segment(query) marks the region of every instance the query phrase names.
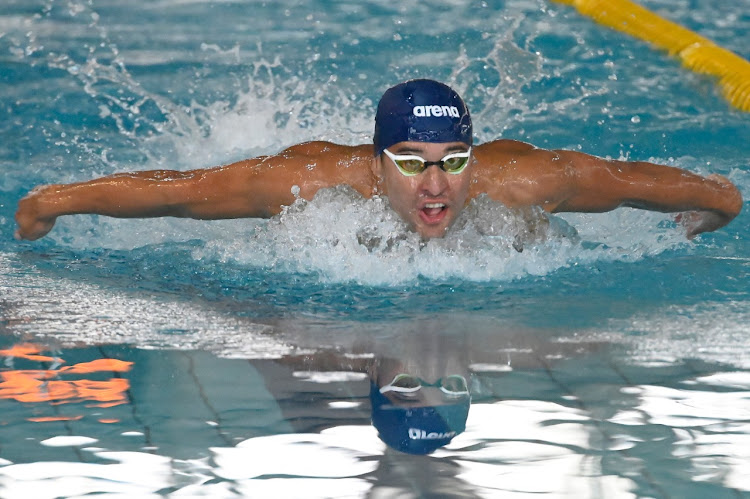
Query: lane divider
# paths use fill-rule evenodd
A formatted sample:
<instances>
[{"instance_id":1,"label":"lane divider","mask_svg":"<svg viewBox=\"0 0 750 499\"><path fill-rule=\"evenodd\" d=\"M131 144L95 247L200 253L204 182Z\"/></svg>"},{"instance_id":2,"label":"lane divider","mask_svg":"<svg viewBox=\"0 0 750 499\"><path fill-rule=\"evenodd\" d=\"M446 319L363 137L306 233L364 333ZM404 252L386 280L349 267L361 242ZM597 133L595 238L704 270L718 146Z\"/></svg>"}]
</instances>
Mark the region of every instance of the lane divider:
<instances>
[{"instance_id":1,"label":"lane divider","mask_svg":"<svg viewBox=\"0 0 750 499\"><path fill-rule=\"evenodd\" d=\"M750 62L738 55L717 45L713 42L684 27L663 18L651 11L629 0L553 0L553 1L575 7L579 12L602 24L648 42L680 59L684 66L696 72L716 76L723 96L735 107L746 112L750 112Z\"/></svg>"}]
</instances>

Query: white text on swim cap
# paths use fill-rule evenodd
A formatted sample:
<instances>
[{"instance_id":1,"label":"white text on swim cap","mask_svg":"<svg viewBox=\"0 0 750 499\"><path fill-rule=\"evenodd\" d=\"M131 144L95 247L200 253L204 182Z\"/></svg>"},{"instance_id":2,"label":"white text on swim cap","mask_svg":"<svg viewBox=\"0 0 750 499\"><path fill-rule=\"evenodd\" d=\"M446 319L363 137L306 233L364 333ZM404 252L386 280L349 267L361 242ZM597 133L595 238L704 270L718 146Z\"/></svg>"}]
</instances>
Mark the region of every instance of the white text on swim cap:
<instances>
[{"instance_id":1,"label":"white text on swim cap","mask_svg":"<svg viewBox=\"0 0 750 499\"><path fill-rule=\"evenodd\" d=\"M458 108L455 106L442 106L432 105L430 106L415 106L413 109L414 116L421 117L444 117L442 116L460 118L460 114Z\"/></svg>"},{"instance_id":2,"label":"white text on swim cap","mask_svg":"<svg viewBox=\"0 0 750 499\"><path fill-rule=\"evenodd\" d=\"M447 439L452 438L456 436L456 431L444 432L446 433L434 432L428 433L424 430L413 428L409 428L408 433L410 439L417 440L430 440Z\"/></svg>"}]
</instances>

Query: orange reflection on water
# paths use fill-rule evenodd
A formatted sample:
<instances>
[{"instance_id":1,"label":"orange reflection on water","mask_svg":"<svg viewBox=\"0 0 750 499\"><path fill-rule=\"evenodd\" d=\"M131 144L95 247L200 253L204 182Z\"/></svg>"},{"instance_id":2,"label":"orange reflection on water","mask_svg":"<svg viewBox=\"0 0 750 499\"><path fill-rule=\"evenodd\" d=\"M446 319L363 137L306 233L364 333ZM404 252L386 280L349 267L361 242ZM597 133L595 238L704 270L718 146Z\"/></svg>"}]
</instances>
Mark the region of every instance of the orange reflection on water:
<instances>
[{"instance_id":1,"label":"orange reflection on water","mask_svg":"<svg viewBox=\"0 0 750 499\"><path fill-rule=\"evenodd\" d=\"M76 416L55 416L35 417L27 418L28 421L35 422L43 422L66 421L73 421L82 419L83 417L81 414Z\"/></svg>"},{"instance_id":2,"label":"orange reflection on water","mask_svg":"<svg viewBox=\"0 0 750 499\"><path fill-rule=\"evenodd\" d=\"M121 378L111 378L107 380L76 379L70 380L58 379L62 375L87 374L102 372L124 373L130 369L133 363L114 359L97 359L90 362L79 363L71 366L65 366L58 369L36 370L0 370L0 399L11 399L26 403L39 403L46 402L54 405L90 401L87 407L113 407L127 402L127 391L130 387L129 380ZM63 363L62 359L41 355L42 350L39 346L28 344L21 344L5 350L0 350L0 355L30 360ZM27 418L31 421L55 421L79 419L83 416L51 416Z\"/></svg>"},{"instance_id":3,"label":"orange reflection on water","mask_svg":"<svg viewBox=\"0 0 750 499\"><path fill-rule=\"evenodd\" d=\"M61 361L61 359L46 356L36 355L42 351L36 345L30 344L21 344L15 345L10 349L0 350L0 356L9 357L22 358L30 360L43 362L46 361L48 362Z\"/></svg>"}]
</instances>

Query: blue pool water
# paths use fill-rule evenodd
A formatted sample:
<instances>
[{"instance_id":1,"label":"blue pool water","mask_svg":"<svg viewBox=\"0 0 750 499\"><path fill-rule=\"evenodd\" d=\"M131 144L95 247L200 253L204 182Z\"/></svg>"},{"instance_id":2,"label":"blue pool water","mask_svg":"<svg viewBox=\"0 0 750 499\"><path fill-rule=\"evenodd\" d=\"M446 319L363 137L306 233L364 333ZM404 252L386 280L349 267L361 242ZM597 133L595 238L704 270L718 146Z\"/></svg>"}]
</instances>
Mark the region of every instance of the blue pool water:
<instances>
[{"instance_id":1,"label":"blue pool water","mask_svg":"<svg viewBox=\"0 0 750 499\"><path fill-rule=\"evenodd\" d=\"M132 497L617 497L732 498L750 495L750 253L747 209L728 227L688 242L671 215L624 209L601 215L568 214L541 220L538 233L523 232L523 217L540 220L537 212L518 213L479 199L449 238L420 245L378 201L364 200L345 189L332 190L269 221L117 220L91 216L62 218L48 237L34 243L13 241L15 204L36 184L78 181L125 170L201 168L277 151L299 141L322 139L351 144L370 141L374 106L385 87L414 76L442 79L461 91L472 111L479 143L500 136L621 159L649 160L729 177L748 196L749 116L728 107L709 78L682 70L676 61L627 36L607 30L564 6L540 0L387 2L291 1L5 1L0 8L0 348L0 496L49 498L104 494ZM366 365L390 357L427 372L470 368L472 399L466 431L430 456L411 456L386 448L371 425ZM750 43L750 1L650 0L641 3L748 58ZM512 249L520 232L525 251Z\"/></svg>"}]
</instances>

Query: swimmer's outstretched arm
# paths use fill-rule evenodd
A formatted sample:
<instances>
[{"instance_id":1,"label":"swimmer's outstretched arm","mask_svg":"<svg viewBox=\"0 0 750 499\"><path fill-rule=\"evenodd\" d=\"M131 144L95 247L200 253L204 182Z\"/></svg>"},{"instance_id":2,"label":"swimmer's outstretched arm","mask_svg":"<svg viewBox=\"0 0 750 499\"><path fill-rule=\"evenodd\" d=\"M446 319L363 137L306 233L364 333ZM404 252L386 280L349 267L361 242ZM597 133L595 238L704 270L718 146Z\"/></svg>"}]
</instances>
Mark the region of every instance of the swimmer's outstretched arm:
<instances>
[{"instance_id":1,"label":"swimmer's outstretched arm","mask_svg":"<svg viewBox=\"0 0 750 499\"><path fill-rule=\"evenodd\" d=\"M715 230L729 223L741 210L743 201L740 192L728 179L719 175L703 177L678 168L645 162L613 161L574 151L540 149L526 143L509 140L497 140L475 147L478 170L476 192L485 192L491 197L510 206L525 206L538 205L550 212L606 212L622 206L627 206L663 212L681 213L677 218L685 226L689 239L700 233Z\"/></svg>"},{"instance_id":2,"label":"swimmer's outstretched arm","mask_svg":"<svg viewBox=\"0 0 750 499\"><path fill-rule=\"evenodd\" d=\"M96 214L122 218L174 216L206 219L261 215L261 201L244 191L251 175L241 171L251 166L232 165L228 167L182 172L165 170L124 173L84 182L62 185L49 185L36 188L20 201L16 215L17 226L16 237L20 239L38 239L50 231L59 216L77 214Z\"/></svg>"},{"instance_id":3,"label":"swimmer's outstretched arm","mask_svg":"<svg viewBox=\"0 0 750 499\"><path fill-rule=\"evenodd\" d=\"M96 214L121 218L139 218L168 216L201 219L219 219L253 217L265 218L280 212L282 206L292 204L295 199L291 186L300 186L300 195L308 200L321 188L347 182L347 177L330 172L348 170L339 166L337 159L347 158L354 163L360 155L369 162L371 147L360 151L347 147L318 142L297 145L273 156L250 159L226 166L185 172L165 170L117 174L85 182L63 185L52 185L36 188L20 201L16 216L18 227L15 238L34 240L44 236L51 230L58 216L77 214Z\"/></svg>"},{"instance_id":4,"label":"swimmer's outstretched arm","mask_svg":"<svg viewBox=\"0 0 750 499\"><path fill-rule=\"evenodd\" d=\"M625 206L663 212L683 212L677 219L686 227L688 239L698 234L716 230L724 226L737 216L741 210L743 202L740 192L727 178L716 174L705 177L677 168L645 162L612 161L572 151L552 151L558 158L556 162L565 166L565 178L563 194L549 210L555 212L602 212Z\"/></svg>"}]
</instances>

